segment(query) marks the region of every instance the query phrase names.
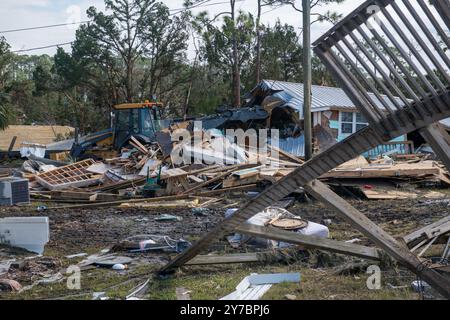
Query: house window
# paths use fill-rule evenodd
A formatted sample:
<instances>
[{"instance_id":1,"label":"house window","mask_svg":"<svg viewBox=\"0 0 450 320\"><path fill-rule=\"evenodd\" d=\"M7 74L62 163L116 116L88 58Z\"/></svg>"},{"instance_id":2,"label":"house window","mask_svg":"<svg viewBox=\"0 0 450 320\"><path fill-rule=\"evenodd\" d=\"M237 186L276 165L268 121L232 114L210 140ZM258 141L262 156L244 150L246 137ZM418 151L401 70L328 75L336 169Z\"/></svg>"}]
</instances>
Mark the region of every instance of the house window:
<instances>
[{"instance_id":1,"label":"house window","mask_svg":"<svg viewBox=\"0 0 450 320\"><path fill-rule=\"evenodd\" d=\"M353 124L354 114L351 112L342 112L341 115L341 133L344 134L350 134L354 133L353 130Z\"/></svg>"},{"instance_id":2,"label":"house window","mask_svg":"<svg viewBox=\"0 0 450 320\"><path fill-rule=\"evenodd\" d=\"M340 135L350 135L362 129L368 125L367 121L364 116L360 113L354 112L340 112Z\"/></svg>"},{"instance_id":3,"label":"house window","mask_svg":"<svg viewBox=\"0 0 450 320\"><path fill-rule=\"evenodd\" d=\"M355 132L356 132L368 126L368 123L366 119L363 114L359 113L355 113L356 117L355 123L356 122Z\"/></svg>"}]
</instances>

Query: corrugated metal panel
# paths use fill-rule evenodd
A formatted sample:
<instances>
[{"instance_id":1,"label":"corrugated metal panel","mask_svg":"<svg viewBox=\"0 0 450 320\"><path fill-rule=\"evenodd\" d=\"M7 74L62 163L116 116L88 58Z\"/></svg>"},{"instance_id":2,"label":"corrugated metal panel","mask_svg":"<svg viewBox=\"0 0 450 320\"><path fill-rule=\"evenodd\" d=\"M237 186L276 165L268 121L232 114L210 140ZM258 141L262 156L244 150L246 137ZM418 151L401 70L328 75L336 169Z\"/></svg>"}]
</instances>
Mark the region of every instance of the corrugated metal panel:
<instances>
[{"instance_id":1,"label":"corrugated metal panel","mask_svg":"<svg viewBox=\"0 0 450 320\"><path fill-rule=\"evenodd\" d=\"M299 157L304 157L305 155L305 139L303 135L301 137L295 138L280 139L279 142L278 148L279 148L284 151ZM270 140L269 143L271 143Z\"/></svg>"},{"instance_id":2,"label":"corrugated metal panel","mask_svg":"<svg viewBox=\"0 0 450 320\"><path fill-rule=\"evenodd\" d=\"M356 110L356 106L354 104L342 89L338 88L312 85L312 112L316 112L328 110L334 108ZM281 90L283 91L273 95L279 98L286 102L286 106L290 107L299 111L302 118L303 118L303 101L304 97L303 90L304 88L302 83L285 82L281 81L267 80L263 80L261 85L264 89ZM374 94L369 93L379 104L380 108L384 109L382 103L376 98ZM386 102L393 107L391 102L386 96ZM398 102L403 105L402 101L398 97Z\"/></svg>"}]
</instances>

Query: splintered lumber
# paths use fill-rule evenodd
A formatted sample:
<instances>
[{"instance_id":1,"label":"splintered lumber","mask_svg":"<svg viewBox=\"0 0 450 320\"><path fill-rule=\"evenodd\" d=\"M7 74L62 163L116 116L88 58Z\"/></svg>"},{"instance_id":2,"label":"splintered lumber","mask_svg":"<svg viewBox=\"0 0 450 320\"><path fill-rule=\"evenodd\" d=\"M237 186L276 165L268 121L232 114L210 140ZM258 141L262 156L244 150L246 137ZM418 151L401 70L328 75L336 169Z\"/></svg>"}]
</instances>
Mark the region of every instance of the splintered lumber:
<instances>
[{"instance_id":1,"label":"splintered lumber","mask_svg":"<svg viewBox=\"0 0 450 320\"><path fill-rule=\"evenodd\" d=\"M197 194L197 195L202 196L208 196L221 195L232 192L238 192L243 191L254 190L258 188L258 185L256 184L251 184L253 185L248 185L236 187L220 189L221 190L206 191L198 193Z\"/></svg>"},{"instance_id":2,"label":"splintered lumber","mask_svg":"<svg viewBox=\"0 0 450 320\"><path fill-rule=\"evenodd\" d=\"M196 176L202 173L213 172L219 168L221 167L218 165L213 165L215 166L211 166L197 170L189 171L181 170L183 169L177 170L177 171L176 175L175 172L176 171L170 172L172 170L169 170L163 173L161 178L163 179L179 177L194 176Z\"/></svg>"},{"instance_id":3,"label":"splintered lumber","mask_svg":"<svg viewBox=\"0 0 450 320\"><path fill-rule=\"evenodd\" d=\"M415 231L408 235L403 238L409 248L411 248L422 242L424 244L435 237L439 237L445 234L450 232L450 215L436 222L425 227Z\"/></svg>"},{"instance_id":4,"label":"splintered lumber","mask_svg":"<svg viewBox=\"0 0 450 320\"><path fill-rule=\"evenodd\" d=\"M446 298L450 298L450 280L433 270L423 265L416 255L410 252L408 248L400 243L390 235L343 199L333 192L324 184L317 180L307 184L305 188L312 196L337 212L354 227L366 236L387 253L429 284Z\"/></svg>"},{"instance_id":5,"label":"splintered lumber","mask_svg":"<svg viewBox=\"0 0 450 320\"><path fill-rule=\"evenodd\" d=\"M131 138L132 141L131 144L144 154L148 154L149 152L149 150L143 145L133 136Z\"/></svg>"},{"instance_id":6,"label":"splintered lumber","mask_svg":"<svg viewBox=\"0 0 450 320\"><path fill-rule=\"evenodd\" d=\"M305 248L323 250L357 257L376 261L380 260L381 255L378 249L363 246L314 236L307 236L290 231L286 231L272 227L263 227L246 223L236 229L237 233L242 233L251 236L267 239L281 241L288 243L299 245Z\"/></svg>"},{"instance_id":7,"label":"splintered lumber","mask_svg":"<svg viewBox=\"0 0 450 320\"><path fill-rule=\"evenodd\" d=\"M62 167L43 173L41 173L35 176L37 182L49 190L54 191L73 188L86 187L100 182L102 175L97 175L89 172L86 170L96 162L92 159L88 159L83 161Z\"/></svg>"},{"instance_id":8,"label":"splintered lumber","mask_svg":"<svg viewBox=\"0 0 450 320\"><path fill-rule=\"evenodd\" d=\"M440 174L442 169L436 166L433 161L426 161L416 164L381 165L363 167L355 169L338 168L333 170L332 171L321 176L321 178L393 178L399 178L404 177L408 178L415 177L420 177Z\"/></svg>"},{"instance_id":9,"label":"splintered lumber","mask_svg":"<svg viewBox=\"0 0 450 320\"><path fill-rule=\"evenodd\" d=\"M243 178L240 178L232 175L223 181L223 189L237 187L247 185L255 184L261 181L261 179L258 172L257 171L255 175Z\"/></svg>"},{"instance_id":10,"label":"splintered lumber","mask_svg":"<svg viewBox=\"0 0 450 320\"><path fill-rule=\"evenodd\" d=\"M215 182L222 180L233 172L237 170L238 169L250 166L252 166L253 165L243 164L238 164L240 165L236 165L228 167L225 172L219 175L214 178L203 183L197 185L183 192L184 195L194 193L194 192Z\"/></svg>"},{"instance_id":11,"label":"splintered lumber","mask_svg":"<svg viewBox=\"0 0 450 320\"><path fill-rule=\"evenodd\" d=\"M142 177L144 178L140 178L133 180L129 180L120 182L113 184L104 185L99 187L92 188L88 189L93 192L108 192L120 190L129 188L135 186L144 185L147 179L146 177Z\"/></svg>"}]
</instances>

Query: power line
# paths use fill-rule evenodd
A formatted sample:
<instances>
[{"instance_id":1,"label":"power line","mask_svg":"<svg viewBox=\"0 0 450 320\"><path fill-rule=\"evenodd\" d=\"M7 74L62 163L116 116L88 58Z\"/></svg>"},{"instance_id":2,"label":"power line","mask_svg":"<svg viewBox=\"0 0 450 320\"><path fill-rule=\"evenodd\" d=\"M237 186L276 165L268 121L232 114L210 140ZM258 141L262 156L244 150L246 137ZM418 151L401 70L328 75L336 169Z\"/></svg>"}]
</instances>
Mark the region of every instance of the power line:
<instances>
[{"instance_id":1,"label":"power line","mask_svg":"<svg viewBox=\"0 0 450 320\"><path fill-rule=\"evenodd\" d=\"M17 29L15 29L0 31L0 34L17 32L35 30L40 29L44 29L58 27L74 25L76 25L91 22L89 21L82 21L78 22L71 23L57 24L51 25L32 27Z\"/></svg>"},{"instance_id":2,"label":"power line","mask_svg":"<svg viewBox=\"0 0 450 320\"><path fill-rule=\"evenodd\" d=\"M34 30L52 28L66 26L84 24L82 23L87 23L91 22L90 20L87 20L83 21L70 23L66 23L49 25L32 27L23 28L6 30L0 31L0 34L10 33ZM176 15L186 10L192 9L195 8L200 8L219 5L222 4L228 4L229 2L230 1L226 1L211 3L207 3L211 1L212 0L205 0L201 2L194 5L190 7L184 8L172 9L168 10L172 12L174 11L178 11L170 15ZM239 0L236 2L243 2L246 0Z\"/></svg>"},{"instance_id":3,"label":"power line","mask_svg":"<svg viewBox=\"0 0 450 320\"><path fill-rule=\"evenodd\" d=\"M201 8L219 5L223 4L227 4L231 3L228 1L224 1L220 2L208 3L212 0L205 0L205 1L198 3L190 7L176 9L168 10L171 11L179 11L170 15L175 15L180 13L186 10L197 8ZM235 2L244 2L247 0L238 0Z\"/></svg>"},{"instance_id":4,"label":"power line","mask_svg":"<svg viewBox=\"0 0 450 320\"><path fill-rule=\"evenodd\" d=\"M228 4L228 1L217 2L213 3L208 3L212 0L205 0L190 7L179 9L172 9L168 11L182 10L177 12L170 14L170 16L176 15L181 13L186 10L194 8L200 8L218 5L223 4ZM28 28L0 31L0 33L8 33L22 31L40 29L71 25L78 24L87 23L91 21L81 21L83 22L71 23L61 24ZM64 46L73 44L74 41L70 42L33 48L12 51L12 53L18 53L27 52L45 49ZM246 0L237 0L237 2L243 2Z\"/></svg>"},{"instance_id":5,"label":"power line","mask_svg":"<svg viewBox=\"0 0 450 320\"><path fill-rule=\"evenodd\" d=\"M12 51L12 53L17 53L33 51L38 50L51 48L55 47L59 47L73 44L73 42L66 42L68 43L63 43L52 45L40 47L32 48L28 49L24 49L20 50Z\"/></svg>"}]
</instances>

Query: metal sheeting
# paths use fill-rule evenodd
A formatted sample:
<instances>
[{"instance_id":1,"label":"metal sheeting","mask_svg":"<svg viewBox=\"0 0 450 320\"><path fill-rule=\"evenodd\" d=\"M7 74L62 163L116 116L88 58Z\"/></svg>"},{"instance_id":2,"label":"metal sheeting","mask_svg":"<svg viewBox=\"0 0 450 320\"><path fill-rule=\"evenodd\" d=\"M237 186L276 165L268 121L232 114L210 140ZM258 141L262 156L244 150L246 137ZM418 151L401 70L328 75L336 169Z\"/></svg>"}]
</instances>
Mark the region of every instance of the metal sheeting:
<instances>
[{"instance_id":1,"label":"metal sheeting","mask_svg":"<svg viewBox=\"0 0 450 320\"><path fill-rule=\"evenodd\" d=\"M325 111L333 109L340 109L352 111L358 110L357 108L350 98L346 94L342 88L330 87L313 85L312 90L312 112L316 112ZM285 101L285 107L290 107L298 111L303 119L303 108L304 88L302 83L298 83L270 80L263 80L259 86L265 90L281 91L272 95ZM369 93L378 103L380 108L383 108L382 103L376 99L375 94ZM385 98L386 103L391 103L386 96ZM400 98L397 99L401 102Z\"/></svg>"},{"instance_id":2,"label":"metal sheeting","mask_svg":"<svg viewBox=\"0 0 450 320\"><path fill-rule=\"evenodd\" d=\"M298 157L304 157L305 155L305 139L303 135L301 137L295 138L291 137L286 139L281 139L278 141L279 145L277 147L282 150Z\"/></svg>"},{"instance_id":3,"label":"metal sheeting","mask_svg":"<svg viewBox=\"0 0 450 320\"><path fill-rule=\"evenodd\" d=\"M445 127L448 129L450 129L450 118L448 118L443 120L440 122Z\"/></svg>"}]
</instances>

